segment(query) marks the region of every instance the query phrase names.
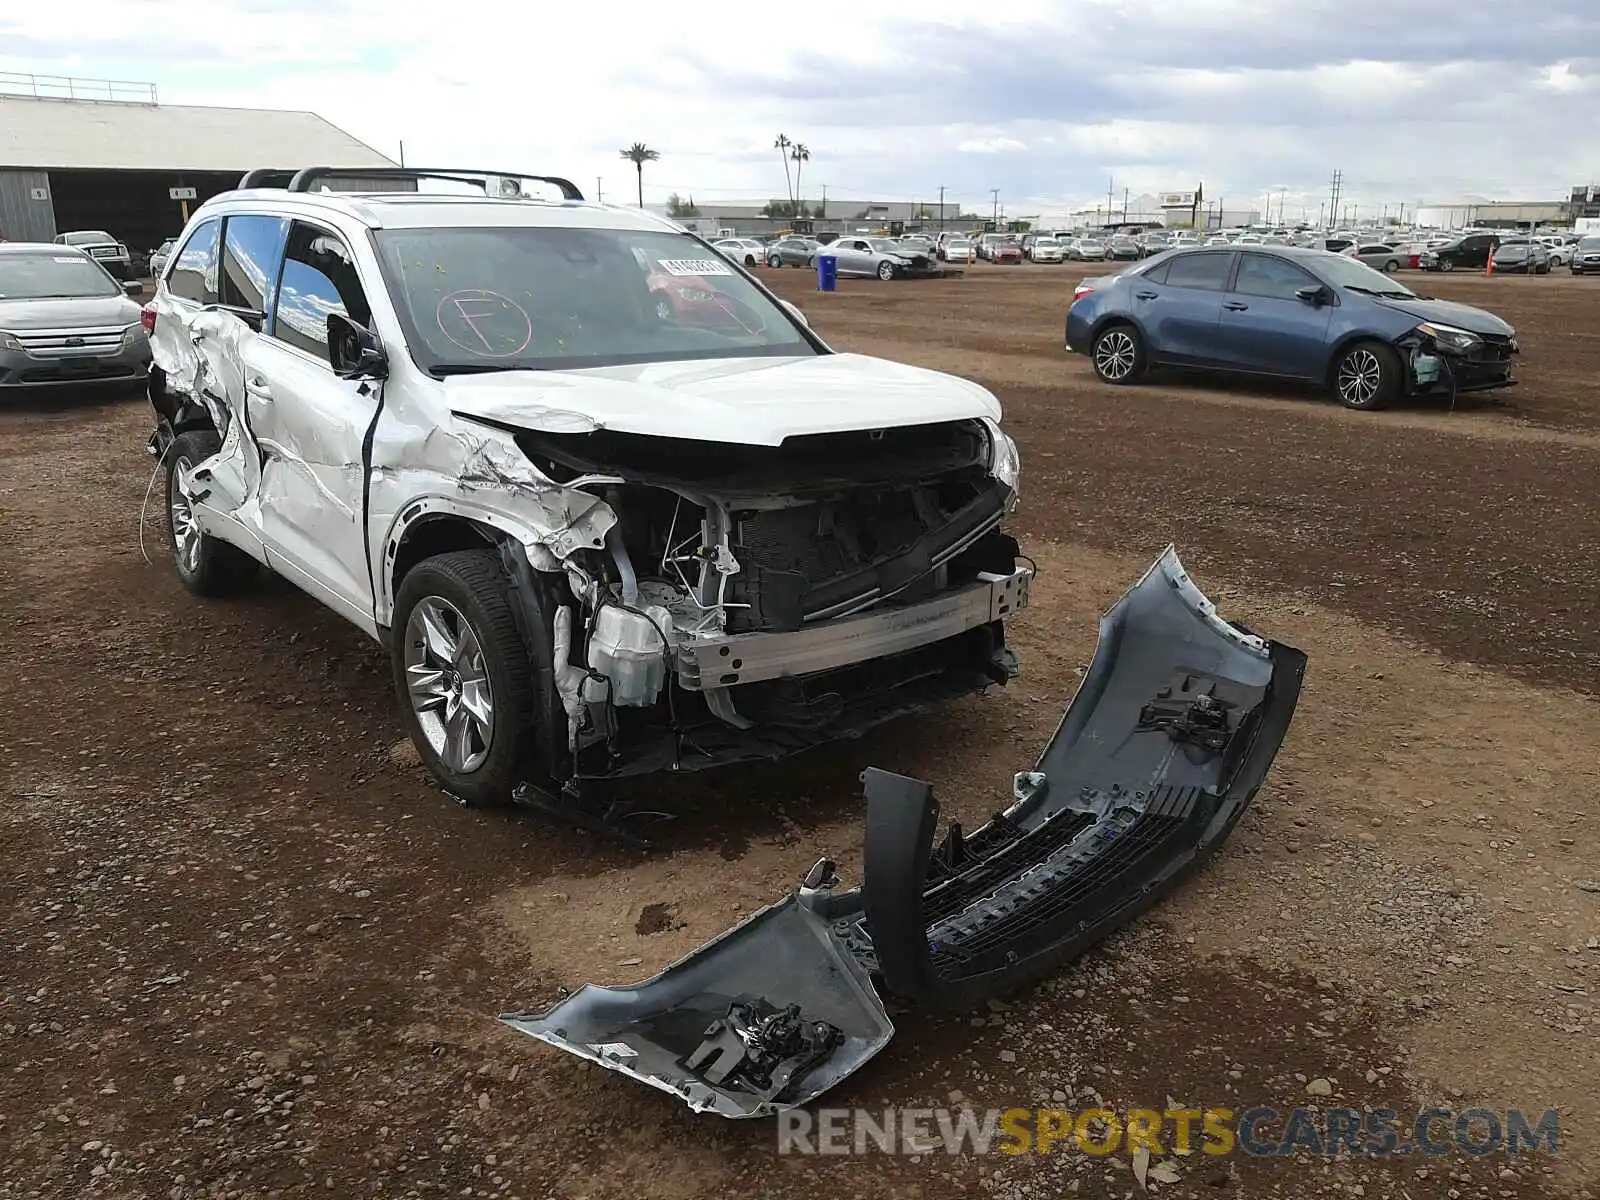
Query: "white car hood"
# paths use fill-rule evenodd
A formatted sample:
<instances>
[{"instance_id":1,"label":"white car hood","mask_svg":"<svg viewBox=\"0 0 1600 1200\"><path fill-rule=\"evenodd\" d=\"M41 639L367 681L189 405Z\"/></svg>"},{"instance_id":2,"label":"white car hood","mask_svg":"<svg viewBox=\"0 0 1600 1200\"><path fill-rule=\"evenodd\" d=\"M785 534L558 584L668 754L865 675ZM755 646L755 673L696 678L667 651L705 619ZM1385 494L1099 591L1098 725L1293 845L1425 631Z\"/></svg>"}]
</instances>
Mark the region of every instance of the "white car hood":
<instances>
[{"instance_id":1,"label":"white car hood","mask_svg":"<svg viewBox=\"0 0 1600 1200\"><path fill-rule=\"evenodd\" d=\"M798 358L745 358L642 364L567 371L521 371L448 377L443 382L445 401L454 413L519 427L554 432L586 432L601 428L642 435L774 446L793 436L902 426L981 417L1000 419L1000 404L988 391L962 378L854 353Z\"/></svg>"}]
</instances>

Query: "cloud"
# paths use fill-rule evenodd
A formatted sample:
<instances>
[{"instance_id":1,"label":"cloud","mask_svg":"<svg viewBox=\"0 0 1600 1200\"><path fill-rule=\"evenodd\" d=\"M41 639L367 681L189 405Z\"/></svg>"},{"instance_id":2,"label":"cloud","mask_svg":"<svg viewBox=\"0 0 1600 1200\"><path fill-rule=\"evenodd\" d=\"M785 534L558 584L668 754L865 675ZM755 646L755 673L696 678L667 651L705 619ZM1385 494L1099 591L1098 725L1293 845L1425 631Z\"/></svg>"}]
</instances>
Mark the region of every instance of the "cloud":
<instances>
[{"instance_id":1,"label":"cloud","mask_svg":"<svg viewBox=\"0 0 1600 1200\"><path fill-rule=\"evenodd\" d=\"M1445 0L1114 0L1014 0L999 18L962 0L923 0L912 13L815 0L806 9L815 36L762 38L759 53L731 53L728 42L662 5L517 7L508 0L388 0L212 0L206 22L194 21L192 0L81 0L71 6L13 5L0 19L0 70L156 80L163 101L309 108L392 155L403 140L408 161L466 162L566 174L617 198L633 197L634 175L617 151L640 139L663 154L644 170L646 199L693 193L701 204L784 195L784 162L770 145L780 130L812 150L801 181L808 197L924 199L938 192L987 212L994 188L1011 214L1058 213L1116 194L1190 189L1203 181L1207 196L1260 200L1271 190L1314 215L1334 169L1343 170L1345 199L1369 207L1470 192L1511 199L1551 198L1600 175L1600 143L1578 135L1600 110L1600 7L1591 0L1545 0L1516 7Z\"/></svg>"},{"instance_id":2,"label":"cloud","mask_svg":"<svg viewBox=\"0 0 1600 1200\"><path fill-rule=\"evenodd\" d=\"M1025 151L1028 147L1025 143L1014 138L1002 135L993 135L985 137L969 138L958 142L955 147L958 153L991 154Z\"/></svg>"}]
</instances>

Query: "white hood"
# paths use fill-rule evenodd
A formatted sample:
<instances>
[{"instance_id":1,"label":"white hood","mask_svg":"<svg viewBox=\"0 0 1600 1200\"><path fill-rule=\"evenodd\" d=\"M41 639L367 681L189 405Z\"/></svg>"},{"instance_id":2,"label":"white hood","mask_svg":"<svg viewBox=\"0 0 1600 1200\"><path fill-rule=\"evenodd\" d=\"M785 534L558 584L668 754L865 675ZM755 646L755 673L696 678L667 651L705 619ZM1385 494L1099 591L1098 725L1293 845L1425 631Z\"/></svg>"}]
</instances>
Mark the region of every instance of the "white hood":
<instances>
[{"instance_id":1,"label":"white hood","mask_svg":"<svg viewBox=\"0 0 1600 1200\"><path fill-rule=\"evenodd\" d=\"M801 358L746 358L645 364L556 372L512 372L448 377L443 383L446 404L455 412L525 428L558 432L580 432L601 428L642 435L775 446L798 435L904 426L980 417L1000 419L1000 404L987 390L958 377L867 356L832 354Z\"/></svg>"}]
</instances>

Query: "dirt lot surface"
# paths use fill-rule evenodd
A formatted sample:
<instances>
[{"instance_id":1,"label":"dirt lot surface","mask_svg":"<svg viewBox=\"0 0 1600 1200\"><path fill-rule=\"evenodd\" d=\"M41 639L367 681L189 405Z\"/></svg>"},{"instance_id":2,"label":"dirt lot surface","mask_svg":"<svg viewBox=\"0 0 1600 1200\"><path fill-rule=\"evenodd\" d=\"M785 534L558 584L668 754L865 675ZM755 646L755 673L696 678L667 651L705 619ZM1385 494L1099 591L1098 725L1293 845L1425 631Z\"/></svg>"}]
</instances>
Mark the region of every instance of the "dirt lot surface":
<instances>
[{"instance_id":1,"label":"dirt lot surface","mask_svg":"<svg viewBox=\"0 0 1600 1200\"><path fill-rule=\"evenodd\" d=\"M514 813L456 809L429 785L404 744L380 649L285 585L219 604L191 599L174 580L153 514L140 547L148 409L135 397L0 403L0 681L0 1197L358 1196L1004 1198L1167 1196L1588 1197L1596 1189L1600 1090L1600 706L1596 702L1600 446L1600 282L1559 278L1429 280L1430 291L1492 307L1519 327L1524 385L1503 400L1352 415L1309 393L1173 379L1109 390L1059 344L1074 268L980 268L963 280L889 285L851 281L819 296L805 272L768 273L836 346L957 371L994 388L1025 456L1019 531L1042 571L1016 633L1025 675L1012 687L793 764L646 789L652 805L677 814L649 858ZM902 1016L892 1047L829 1099L838 1106L1356 1106L1560 1109L1559 1157L1175 1158L1140 1182L1126 1154L777 1157L771 1122L728 1123L514 1034L492 1016L549 1003L559 985L641 978L793 885L821 853L858 865L858 770L869 762L934 780L949 815L980 821L1045 741L1092 649L1095 617L1170 539L1225 613L1308 651L1312 663L1298 718L1260 799L1215 864L1128 931L1036 990L959 1021Z\"/></svg>"}]
</instances>

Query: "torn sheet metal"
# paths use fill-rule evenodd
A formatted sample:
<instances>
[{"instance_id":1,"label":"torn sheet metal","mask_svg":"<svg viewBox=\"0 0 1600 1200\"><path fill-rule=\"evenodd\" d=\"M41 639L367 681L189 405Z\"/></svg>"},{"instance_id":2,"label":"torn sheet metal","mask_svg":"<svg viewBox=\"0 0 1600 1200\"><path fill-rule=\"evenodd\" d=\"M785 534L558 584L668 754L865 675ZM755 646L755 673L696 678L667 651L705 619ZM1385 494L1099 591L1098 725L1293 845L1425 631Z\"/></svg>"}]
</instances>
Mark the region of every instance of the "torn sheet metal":
<instances>
[{"instance_id":1,"label":"torn sheet metal","mask_svg":"<svg viewBox=\"0 0 1600 1200\"><path fill-rule=\"evenodd\" d=\"M542 1014L507 1014L501 1019L529 1035L679 1096L693 1108L732 1117L761 1116L806 1103L862 1066L892 1035L879 990L935 1011L962 1010L1036 980L1073 958L1148 907L1220 846L1256 794L1292 721L1306 664L1304 653L1225 621L1195 585L1171 547L1102 618L1096 653L1054 736L1032 770L1016 775L1009 807L969 835L954 823L936 839L939 809L928 784L874 769L864 775L868 812L861 887L835 894L825 859L799 891L633 988L584 987Z\"/></svg>"}]
</instances>

